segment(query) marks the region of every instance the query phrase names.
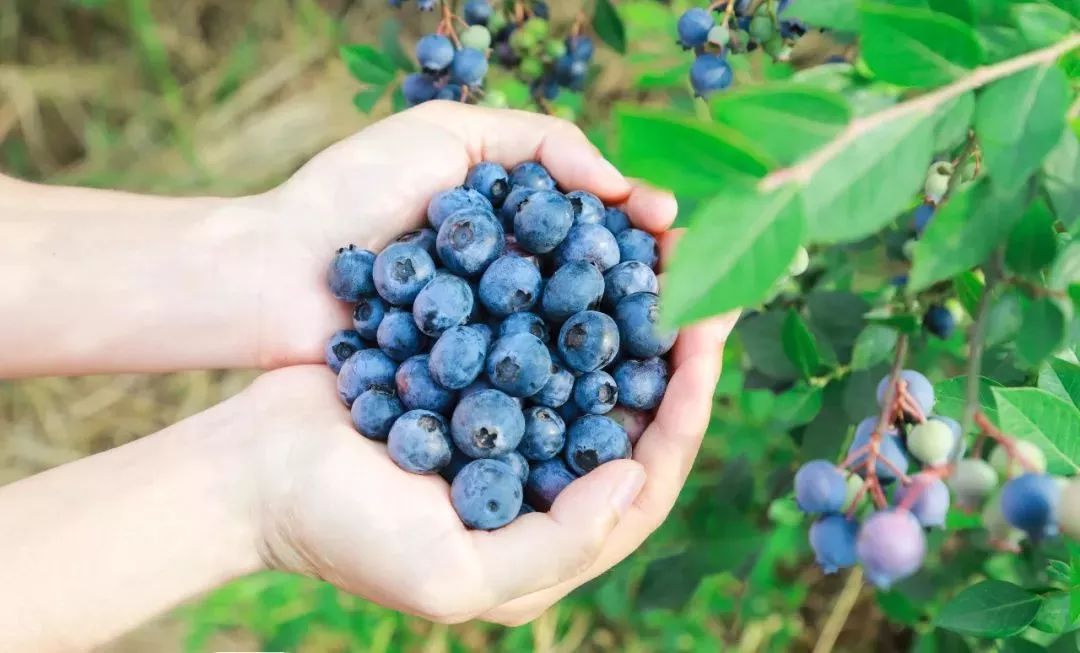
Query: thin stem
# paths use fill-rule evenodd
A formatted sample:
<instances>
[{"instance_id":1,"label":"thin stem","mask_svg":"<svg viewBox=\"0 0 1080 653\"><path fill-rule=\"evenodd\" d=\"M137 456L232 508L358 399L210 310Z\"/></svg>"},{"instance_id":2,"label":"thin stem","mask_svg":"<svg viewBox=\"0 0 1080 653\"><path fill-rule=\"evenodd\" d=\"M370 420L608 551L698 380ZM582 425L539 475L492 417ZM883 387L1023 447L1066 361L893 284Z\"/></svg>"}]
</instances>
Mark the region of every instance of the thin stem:
<instances>
[{"instance_id":1,"label":"thin stem","mask_svg":"<svg viewBox=\"0 0 1080 653\"><path fill-rule=\"evenodd\" d=\"M760 182L759 187L762 191L769 192L785 184L793 182L802 185L807 185L818 171L835 157L868 133L886 124L915 115L930 115L941 105L967 92L1030 67L1050 62L1080 45L1080 34L1073 35L1054 45L988 66L977 68L971 74L935 91L851 122L839 136L799 164L773 172Z\"/></svg>"},{"instance_id":2,"label":"thin stem","mask_svg":"<svg viewBox=\"0 0 1080 653\"><path fill-rule=\"evenodd\" d=\"M1037 472L1040 470L1018 450L1015 439L1005 434L990 422L984 413L977 411L974 416L975 422L986 436L988 438L996 441L998 445L1004 448L1010 460L1018 462L1025 471L1032 472Z\"/></svg>"},{"instance_id":3,"label":"thin stem","mask_svg":"<svg viewBox=\"0 0 1080 653\"><path fill-rule=\"evenodd\" d=\"M857 603L863 587L863 572L861 567L855 567L849 574L844 586L820 632L818 639L811 653L831 653L854 607Z\"/></svg>"},{"instance_id":4,"label":"thin stem","mask_svg":"<svg viewBox=\"0 0 1080 653\"><path fill-rule=\"evenodd\" d=\"M972 427L975 415L979 408L979 381L981 370L981 363L985 346L986 331L990 312L997 286L997 275L995 270L987 265L983 272L986 277L986 283L977 309L975 318L969 333L969 357L966 382L965 405L961 422L961 433L968 433ZM993 253L991 257L996 257L998 253Z\"/></svg>"},{"instance_id":5,"label":"thin stem","mask_svg":"<svg viewBox=\"0 0 1080 653\"><path fill-rule=\"evenodd\" d=\"M977 145L977 141L973 131L970 132L963 148L959 154L953 162L953 171L949 179L946 190L941 200L938 204L941 205L948 201L961 181L963 167L966 160L976 152Z\"/></svg>"}]
</instances>

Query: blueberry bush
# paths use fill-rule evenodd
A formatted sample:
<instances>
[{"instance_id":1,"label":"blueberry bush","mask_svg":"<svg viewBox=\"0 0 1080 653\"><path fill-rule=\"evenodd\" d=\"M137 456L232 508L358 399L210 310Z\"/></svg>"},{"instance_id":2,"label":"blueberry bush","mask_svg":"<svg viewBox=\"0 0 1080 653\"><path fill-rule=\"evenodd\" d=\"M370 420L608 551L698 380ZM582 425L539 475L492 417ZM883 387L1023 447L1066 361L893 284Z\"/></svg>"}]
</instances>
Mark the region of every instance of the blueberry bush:
<instances>
[{"instance_id":1,"label":"blueberry bush","mask_svg":"<svg viewBox=\"0 0 1080 653\"><path fill-rule=\"evenodd\" d=\"M561 639L563 650L1080 651L1080 241L1080 3L1074 0L741 0L711 2L598 0L557 12L542 2L483 0L402 1L376 42L344 45L340 56L361 86L352 101L364 113L390 102L395 110L436 99L546 112L576 121L622 171L676 192L686 234L664 268L661 317L671 327L739 309L744 312L729 343L704 450L671 518L640 553L578 592L532 628L438 631L449 650L528 650L541 640ZM221 590L194 609L193 649L220 626L240 624L260 634L267 648L298 647L315 631L364 650L409 650L431 641L431 630L305 579L269 575ZM360 297L371 292L341 287L333 292L357 305L357 325L328 345L329 362L343 364L392 309ZM405 335L400 327L374 333L389 370L430 350L424 339L448 327L433 325ZM389 391L366 391L363 432L387 433L404 408ZM621 368L563 389L592 412L605 412L601 389L642 378ZM553 434L534 433L529 459L551 458ZM585 269L542 311L557 314L568 289L587 287ZM374 254L348 251L343 265L373 266ZM454 274L469 277L471 261L441 259ZM284 617L268 616L267 601L293 607ZM626 297L603 297L604 310L615 313ZM436 382L417 403L440 404ZM467 310L445 304L448 288L431 314ZM465 186L491 189L481 169ZM445 219L467 192L445 201ZM407 44L401 25L420 27ZM494 471L506 477L514 465L506 460ZM542 230L528 250L546 248ZM511 186L502 202L517 207ZM419 363L409 375L435 370Z\"/></svg>"}]
</instances>

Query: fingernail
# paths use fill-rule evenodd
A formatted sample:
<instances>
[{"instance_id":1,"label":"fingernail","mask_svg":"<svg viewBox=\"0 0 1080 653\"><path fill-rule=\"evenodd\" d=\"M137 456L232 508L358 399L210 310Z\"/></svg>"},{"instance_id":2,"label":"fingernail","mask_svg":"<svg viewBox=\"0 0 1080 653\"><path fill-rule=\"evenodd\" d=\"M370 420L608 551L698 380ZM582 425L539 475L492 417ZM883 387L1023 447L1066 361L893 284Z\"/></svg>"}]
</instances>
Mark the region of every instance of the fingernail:
<instances>
[{"instance_id":1,"label":"fingernail","mask_svg":"<svg viewBox=\"0 0 1080 653\"><path fill-rule=\"evenodd\" d=\"M640 469L635 469L634 471L627 474L616 487L611 496L611 503L617 514L621 517L627 512L643 488L646 478L644 471Z\"/></svg>"}]
</instances>

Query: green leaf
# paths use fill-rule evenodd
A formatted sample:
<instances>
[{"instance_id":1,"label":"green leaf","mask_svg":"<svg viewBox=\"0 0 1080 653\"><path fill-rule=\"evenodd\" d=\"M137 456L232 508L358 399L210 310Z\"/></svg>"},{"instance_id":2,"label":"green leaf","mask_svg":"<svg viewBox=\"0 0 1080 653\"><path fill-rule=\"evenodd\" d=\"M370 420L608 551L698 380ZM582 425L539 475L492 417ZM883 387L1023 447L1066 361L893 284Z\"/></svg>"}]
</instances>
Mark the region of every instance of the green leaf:
<instances>
[{"instance_id":1,"label":"green leaf","mask_svg":"<svg viewBox=\"0 0 1080 653\"><path fill-rule=\"evenodd\" d=\"M739 321L736 331L752 366L767 376L780 380L795 379L799 373L778 344L782 339L781 333L786 314L780 311L768 311L745 317Z\"/></svg>"},{"instance_id":2,"label":"green leaf","mask_svg":"<svg viewBox=\"0 0 1080 653\"><path fill-rule=\"evenodd\" d=\"M979 182L974 187L955 195L939 209L915 247L908 289L912 293L918 292L939 281L981 264L995 247L1009 234L1013 226L1022 217L1020 197L1005 199L994 195L988 183Z\"/></svg>"},{"instance_id":3,"label":"green leaf","mask_svg":"<svg viewBox=\"0 0 1080 653\"><path fill-rule=\"evenodd\" d=\"M1014 21L1028 44L1033 48L1039 48L1052 45L1064 39L1071 33L1070 26L1074 21L1067 13L1052 5L1031 3L1024 3L1011 6Z\"/></svg>"},{"instance_id":4,"label":"green leaf","mask_svg":"<svg viewBox=\"0 0 1080 653\"><path fill-rule=\"evenodd\" d=\"M598 37L618 53L626 54L626 32L623 22L610 0L596 0L596 5L593 17L592 26Z\"/></svg>"},{"instance_id":5,"label":"green leaf","mask_svg":"<svg viewBox=\"0 0 1080 653\"><path fill-rule=\"evenodd\" d=\"M716 121L742 133L753 133L758 146L779 162L786 165L832 140L851 119L851 111L842 95L808 85L790 84L773 84L760 86L748 86L729 93L717 94L712 103L712 113Z\"/></svg>"},{"instance_id":6,"label":"green leaf","mask_svg":"<svg viewBox=\"0 0 1080 653\"><path fill-rule=\"evenodd\" d=\"M823 394L820 388L805 384L799 383L790 390L777 396L771 416L772 421L781 429L786 430L808 423L814 419L821 409L823 401Z\"/></svg>"},{"instance_id":7,"label":"green leaf","mask_svg":"<svg viewBox=\"0 0 1080 653\"><path fill-rule=\"evenodd\" d=\"M721 538L707 542L700 542L677 554L653 560L648 564L639 586L636 603L637 609L680 609L693 594L704 576L725 571L732 571L741 567L759 550L765 538L752 524L743 521L733 523Z\"/></svg>"},{"instance_id":8,"label":"green leaf","mask_svg":"<svg viewBox=\"0 0 1080 653\"><path fill-rule=\"evenodd\" d=\"M1070 242L1058 255L1052 267L1048 277L1048 287L1057 290L1064 290L1074 284L1080 282L1080 240Z\"/></svg>"},{"instance_id":9,"label":"green leaf","mask_svg":"<svg viewBox=\"0 0 1080 653\"><path fill-rule=\"evenodd\" d=\"M975 97L973 92L965 92L942 106L938 111L939 118L935 127L934 150L940 152L952 150L967 139L975 105Z\"/></svg>"},{"instance_id":10,"label":"green leaf","mask_svg":"<svg viewBox=\"0 0 1080 653\"><path fill-rule=\"evenodd\" d=\"M981 145L986 170L996 187L1005 193L1016 192L1061 139L1068 100L1068 85L1064 73L1054 63L1046 65L1025 70L987 86L977 99L974 121L974 128Z\"/></svg>"},{"instance_id":11,"label":"green leaf","mask_svg":"<svg viewBox=\"0 0 1080 653\"><path fill-rule=\"evenodd\" d=\"M1014 584L996 580L986 580L965 589L943 606L935 621L936 626L959 633L979 637L994 638L1009 637L1022 631L1032 623L1039 611L1042 601L1040 597Z\"/></svg>"},{"instance_id":12,"label":"green leaf","mask_svg":"<svg viewBox=\"0 0 1080 653\"><path fill-rule=\"evenodd\" d=\"M680 240L668 271L662 306L665 318L674 324L682 324L738 307L759 303L786 272L800 244L804 227L794 189L782 188L770 195L759 195L753 190L730 187L697 208L689 232ZM717 248L716 243L725 243L724 248Z\"/></svg>"},{"instance_id":13,"label":"green leaf","mask_svg":"<svg viewBox=\"0 0 1080 653\"><path fill-rule=\"evenodd\" d=\"M893 355L898 338L897 330L876 324L869 324L860 334L856 340L851 362L851 367L856 370L869 368L889 359Z\"/></svg>"},{"instance_id":14,"label":"green leaf","mask_svg":"<svg viewBox=\"0 0 1080 653\"><path fill-rule=\"evenodd\" d=\"M806 323L798 313L793 310L788 312L782 331L782 346L787 356L804 377L812 377L822 368L822 357L815 338L809 329Z\"/></svg>"},{"instance_id":15,"label":"green leaf","mask_svg":"<svg viewBox=\"0 0 1080 653\"><path fill-rule=\"evenodd\" d=\"M814 290L804 297L810 328L818 338L826 365L835 365L837 357L846 362L850 359L855 342L865 323L865 315L871 308L870 304L860 296L850 292Z\"/></svg>"},{"instance_id":16,"label":"green leaf","mask_svg":"<svg viewBox=\"0 0 1080 653\"><path fill-rule=\"evenodd\" d=\"M934 385L936 401L934 409L935 413L951 417L958 420L962 418L966 402L966 396L967 376L959 376L944 380ZM978 398L979 408L993 421L997 421L997 408L992 388L1002 387L997 382L985 377L980 377L979 382Z\"/></svg>"},{"instance_id":17,"label":"green leaf","mask_svg":"<svg viewBox=\"0 0 1080 653\"><path fill-rule=\"evenodd\" d=\"M969 270L965 270L957 275L953 280L953 284L959 301L969 316L973 317L977 315L979 305L985 288L985 283L973 272Z\"/></svg>"},{"instance_id":18,"label":"green leaf","mask_svg":"<svg viewBox=\"0 0 1080 653\"><path fill-rule=\"evenodd\" d=\"M359 44L341 46L340 54L349 72L357 79L362 82L377 86L384 86L390 83L395 76L396 66L388 57L371 46Z\"/></svg>"},{"instance_id":19,"label":"green leaf","mask_svg":"<svg viewBox=\"0 0 1080 653\"><path fill-rule=\"evenodd\" d=\"M930 8L938 12L948 14L966 23L971 24L975 23L977 18L976 11L971 0L929 0L928 4Z\"/></svg>"},{"instance_id":20,"label":"green leaf","mask_svg":"<svg viewBox=\"0 0 1080 653\"><path fill-rule=\"evenodd\" d=\"M1080 366L1064 360L1055 358L1050 360L1040 371L1037 384L1039 388L1048 392L1065 401L1070 402L1080 410Z\"/></svg>"},{"instance_id":21,"label":"green leaf","mask_svg":"<svg viewBox=\"0 0 1080 653\"><path fill-rule=\"evenodd\" d=\"M910 116L887 122L868 132L821 167L802 193L810 239L816 242L838 242L855 240L874 233L891 221L910 203L912 195L922 186L931 157L934 119L921 116Z\"/></svg>"},{"instance_id":22,"label":"green leaf","mask_svg":"<svg viewBox=\"0 0 1080 653\"><path fill-rule=\"evenodd\" d=\"M1022 310L1023 302L1022 295L1018 290L1011 288L1006 288L992 303L987 321L985 339L987 347L991 347L1012 341L1022 326Z\"/></svg>"},{"instance_id":23,"label":"green leaf","mask_svg":"<svg viewBox=\"0 0 1080 653\"><path fill-rule=\"evenodd\" d=\"M863 3L861 10L863 24L861 53L867 65L878 79L902 86L919 87L933 87L953 81L980 64L983 59L983 50L974 32L970 27L954 17L924 9L895 7L879 3Z\"/></svg>"},{"instance_id":24,"label":"green leaf","mask_svg":"<svg viewBox=\"0 0 1080 653\"><path fill-rule=\"evenodd\" d=\"M1080 410L1053 394L1037 388L992 388L998 408L999 425L1002 430L1016 437L1030 441L1044 450L1048 457L1049 469L1051 473L1073 474L1080 470Z\"/></svg>"},{"instance_id":25,"label":"green leaf","mask_svg":"<svg viewBox=\"0 0 1080 653\"><path fill-rule=\"evenodd\" d=\"M986 53L987 63L994 63L1018 56L1026 52L1028 48L1026 41L1017 29L1000 25L989 25L983 24L978 29L978 36Z\"/></svg>"},{"instance_id":26,"label":"green leaf","mask_svg":"<svg viewBox=\"0 0 1080 653\"><path fill-rule=\"evenodd\" d=\"M1059 348L1064 341L1067 323L1066 317L1056 302L1049 296L1022 300L1022 326L1015 339L1016 352L1020 360L1030 367L1035 367Z\"/></svg>"},{"instance_id":27,"label":"green leaf","mask_svg":"<svg viewBox=\"0 0 1080 653\"><path fill-rule=\"evenodd\" d=\"M1068 227L1075 225L1080 218L1080 141L1075 133L1069 130L1064 130L1057 144L1045 159L1042 166L1043 178L1043 185L1056 216Z\"/></svg>"},{"instance_id":28,"label":"green leaf","mask_svg":"<svg viewBox=\"0 0 1080 653\"><path fill-rule=\"evenodd\" d=\"M380 43L384 54L396 65L399 70L406 72L412 72L417 69L412 60L402 47L400 38L401 24L396 18L389 18L383 22L380 31Z\"/></svg>"},{"instance_id":29,"label":"green leaf","mask_svg":"<svg viewBox=\"0 0 1080 653\"><path fill-rule=\"evenodd\" d=\"M813 26L847 32L856 32L859 28L859 18L856 0L815 0L811 2L795 2L788 7L785 13L785 17L798 18Z\"/></svg>"},{"instance_id":30,"label":"green leaf","mask_svg":"<svg viewBox=\"0 0 1080 653\"><path fill-rule=\"evenodd\" d=\"M1073 622L1069 617L1070 597L1068 592L1061 591L1048 593L1043 596L1043 603L1031 627L1044 632L1054 634L1064 633Z\"/></svg>"},{"instance_id":31,"label":"green leaf","mask_svg":"<svg viewBox=\"0 0 1080 653\"><path fill-rule=\"evenodd\" d=\"M374 106L382 96L385 91L385 87L374 86L358 92L353 97L353 103L356 108L363 113L370 113Z\"/></svg>"},{"instance_id":32,"label":"green leaf","mask_svg":"<svg viewBox=\"0 0 1080 653\"><path fill-rule=\"evenodd\" d=\"M1022 274L1034 274L1053 261L1056 253L1057 237L1054 228L1054 217L1042 201L1036 201L1030 205L1018 224L1014 228L1008 239L1005 255L1006 262L1013 271Z\"/></svg>"},{"instance_id":33,"label":"green leaf","mask_svg":"<svg viewBox=\"0 0 1080 653\"><path fill-rule=\"evenodd\" d=\"M618 135L617 154L621 169L627 174L642 177L677 194L698 197L710 196L732 184L748 186L756 179L764 176L771 165L768 160L746 136L722 125L701 123L690 119L673 116L670 111L651 110L622 106L615 112Z\"/></svg>"}]
</instances>

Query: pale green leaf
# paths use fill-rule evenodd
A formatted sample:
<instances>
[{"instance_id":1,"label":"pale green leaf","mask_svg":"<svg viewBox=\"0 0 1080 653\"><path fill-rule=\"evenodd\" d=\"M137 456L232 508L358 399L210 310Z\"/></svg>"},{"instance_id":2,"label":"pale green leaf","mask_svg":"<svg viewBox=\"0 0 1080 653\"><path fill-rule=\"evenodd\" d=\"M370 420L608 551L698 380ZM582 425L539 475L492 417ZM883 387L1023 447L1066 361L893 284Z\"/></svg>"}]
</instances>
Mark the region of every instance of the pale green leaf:
<instances>
[{"instance_id":1,"label":"pale green leaf","mask_svg":"<svg viewBox=\"0 0 1080 653\"><path fill-rule=\"evenodd\" d=\"M1080 411L1075 406L1048 392L1037 388L992 388L998 409L999 426L1005 432L1015 437L1030 441L1040 447L1047 454L1050 472L1055 473L1074 474L1080 470Z\"/></svg>"}]
</instances>

